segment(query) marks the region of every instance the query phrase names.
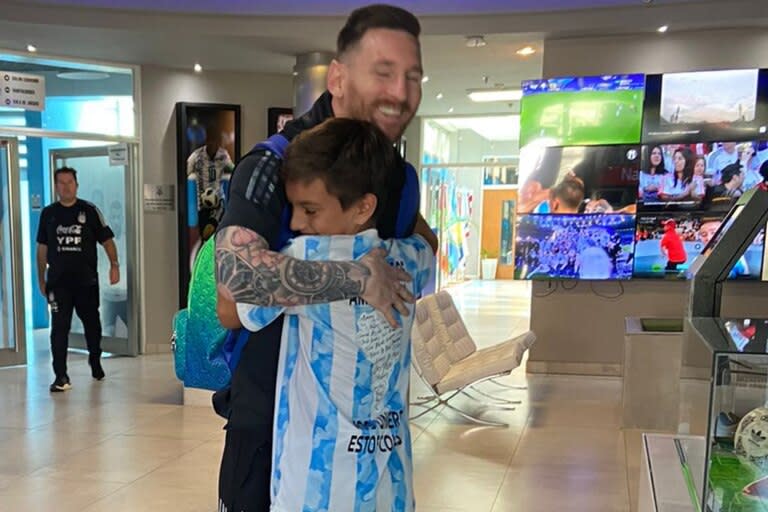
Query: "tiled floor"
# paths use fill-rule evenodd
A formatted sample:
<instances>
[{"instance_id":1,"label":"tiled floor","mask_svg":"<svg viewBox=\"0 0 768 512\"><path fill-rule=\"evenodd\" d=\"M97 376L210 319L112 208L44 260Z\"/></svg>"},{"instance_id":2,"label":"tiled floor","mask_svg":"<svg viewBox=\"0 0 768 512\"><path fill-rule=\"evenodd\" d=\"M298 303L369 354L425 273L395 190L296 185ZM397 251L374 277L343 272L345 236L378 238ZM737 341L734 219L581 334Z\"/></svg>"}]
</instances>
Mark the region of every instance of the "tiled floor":
<instances>
[{"instance_id":1,"label":"tiled floor","mask_svg":"<svg viewBox=\"0 0 768 512\"><path fill-rule=\"evenodd\" d=\"M181 406L182 388L174 377L170 355L108 359L104 365L109 377L100 384L91 380L84 356L70 353L70 374L75 388L67 393L49 395L50 368L42 341L29 368L0 369L0 512L43 510L97 512L173 510L181 512L215 511L217 471L223 444L222 422L209 408ZM639 432L624 432L619 428L620 379L543 376L528 376L519 368L505 381L529 386L527 390L505 391L488 382L486 389L524 402L514 411L483 411L467 401L462 404L485 417L509 423L509 428L478 427L449 412L428 414L413 424L416 477L417 509L422 512L449 512L628 511L639 466ZM451 289L469 328L482 347L528 329L529 286L520 282L477 282ZM413 393L422 392L415 381Z\"/></svg>"}]
</instances>

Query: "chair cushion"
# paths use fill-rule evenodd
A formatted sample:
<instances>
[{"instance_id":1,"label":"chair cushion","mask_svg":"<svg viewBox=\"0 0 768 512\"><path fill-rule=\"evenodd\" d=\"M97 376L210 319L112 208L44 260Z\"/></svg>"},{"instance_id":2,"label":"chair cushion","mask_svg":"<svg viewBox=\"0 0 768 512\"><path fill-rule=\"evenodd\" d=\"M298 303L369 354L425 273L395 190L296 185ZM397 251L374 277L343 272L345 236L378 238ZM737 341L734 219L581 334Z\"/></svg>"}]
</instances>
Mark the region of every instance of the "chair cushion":
<instances>
[{"instance_id":1,"label":"chair cushion","mask_svg":"<svg viewBox=\"0 0 768 512\"><path fill-rule=\"evenodd\" d=\"M434 314L434 294L420 300L417 304L415 310L415 316L412 329L412 351L415 369L432 387L449 372L451 361L446 351L446 346L436 331L437 325Z\"/></svg>"},{"instance_id":2,"label":"chair cushion","mask_svg":"<svg viewBox=\"0 0 768 512\"><path fill-rule=\"evenodd\" d=\"M476 351L476 345L469 333L450 294L444 290L436 294L434 300L430 305L432 309L432 314L438 317L436 329L438 335L445 344L447 354L452 362L460 361Z\"/></svg>"},{"instance_id":3,"label":"chair cushion","mask_svg":"<svg viewBox=\"0 0 768 512\"><path fill-rule=\"evenodd\" d=\"M519 365L525 352L535 340L535 335L531 330L522 335L481 350L477 351L463 359L452 364L445 376L434 386L439 394L458 389L478 381L492 376L510 372Z\"/></svg>"}]
</instances>

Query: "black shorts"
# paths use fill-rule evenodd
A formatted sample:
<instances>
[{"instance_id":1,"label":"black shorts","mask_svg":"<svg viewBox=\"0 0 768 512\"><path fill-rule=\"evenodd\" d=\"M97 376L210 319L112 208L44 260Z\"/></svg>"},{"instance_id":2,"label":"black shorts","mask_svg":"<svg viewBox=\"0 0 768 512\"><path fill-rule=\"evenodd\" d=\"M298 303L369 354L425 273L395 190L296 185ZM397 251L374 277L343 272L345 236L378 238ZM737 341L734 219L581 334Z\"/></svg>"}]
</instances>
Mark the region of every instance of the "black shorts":
<instances>
[{"instance_id":1,"label":"black shorts","mask_svg":"<svg viewBox=\"0 0 768 512\"><path fill-rule=\"evenodd\" d=\"M226 441L219 476L219 512L269 512L270 504L271 460L271 437L265 435L264 431L236 430L227 430Z\"/></svg>"}]
</instances>

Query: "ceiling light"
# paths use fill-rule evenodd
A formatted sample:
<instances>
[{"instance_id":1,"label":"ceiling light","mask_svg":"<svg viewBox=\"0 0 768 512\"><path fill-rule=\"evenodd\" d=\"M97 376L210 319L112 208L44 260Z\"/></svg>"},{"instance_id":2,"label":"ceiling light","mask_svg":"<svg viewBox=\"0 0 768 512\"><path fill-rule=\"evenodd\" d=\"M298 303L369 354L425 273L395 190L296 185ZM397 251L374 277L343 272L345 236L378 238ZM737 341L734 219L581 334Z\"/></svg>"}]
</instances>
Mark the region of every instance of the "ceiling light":
<instances>
[{"instance_id":1,"label":"ceiling light","mask_svg":"<svg viewBox=\"0 0 768 512\"><path fill-rule=\"evenodd\" d=\"M454 108L452 107L451 106L448 110L449 113L453 113L454 112Z\"/></svg>"},{"instance_id":2,"label":"ceiling light","mask_svg":"<svg viewBox=\"0 0 768 512\"><path fill-rule=\"evenodd\" d=\"M33 53L37 52L37 48L33 45L32 44L28 44L26 48L27 48L27 51Z\"/></svg>"},{"instance_id":3,"label":"ceiling light","mask_svg":"<svg viewBox=\"0 0 768 512\"><path fill-rule=\"evenodd\" d=\"M668 25L662 25L664 26L660 26L657 30L659 33L663 33L667 32L668 28L669 28Z\"/></svg>"},{"instance_id":4,"label":"ceiling light","mask_svg":"<svg viewBox=\"0 0 768 512\"><path fill-rule=\"evenodd\" d=\"M519 101L522 97L522 91L518 89L484 89L478 90L468 91L468 97L475 102L486 102L509 101Z\"/></svg>"},{"instance_id":5,"label":"ceiling light","mask_svg":"<svg viewBox=\"0 0 768 512\"><path fill-rule=\"evenodd\" d=\"M198 63L195 63L194 66L194 71L197 73L201 73L203 70L202 66Z\"/></svg>"},{"instance_id":6,"label":"ceiling light","mask_svg":"<svg viewBox=\"0 0 768 512\"><path fill-rule=\"evenodd\" d=\"M293 77L298 76L299 72L298 74L298 71L293 71L292 74Z\"/></svg>"},{"instance_id":7,"label":"ceiling light","mask_svg":"<svg viewBox=\"0 0 768 512\"><path fill-rule=\"evenodd\" d=\"M471 36L466 36L466 46L470 48L478 48L483 47L487 45L486 41L482 35L475 35Z\"/></svg>"},{"instance_id":8,"label":"ceiling light","mask_svg":"<svg viewBox=\"0 0 768 512\"><path fill-rule=\"evenodd\" d=\"M517 54L521 56L529 56L537 52L536 51L533 47L530 46L526 46L516 51L516 55Z\"/></svg>"},{"instance_id":9,"label":"ceiling light","mask_svg":"<svg viewBox=\"0 0 768 512\"><path fill-rule=\"evenodd\" d=\"M424 77L423 75L421 82L423 83L427 83L429 80L429 76L425 75Z\"/></svg>"},{"instance_id":10,"label":"ceiling light","mask_svg":"<svg viewBox=\"0 0 768 512\"><path fill-rule=\"evenodd\" d=\"M70 80L100 80L109 78L111 76L109 74L104 72L84 71L69 71L67 72L57 72L56 76L61 79Z\"/></svg>"},{"instance_id":11,"label":"ceiling light","mask_svg":"<svg viewBox=\"0 0 768 512\"><path fill-rule=\"evenodd\" d=\"M439 100L443 99L443 97L444 97L442 93L438 93L436 96L436 99Z\"/></svg>"}]
</instances>

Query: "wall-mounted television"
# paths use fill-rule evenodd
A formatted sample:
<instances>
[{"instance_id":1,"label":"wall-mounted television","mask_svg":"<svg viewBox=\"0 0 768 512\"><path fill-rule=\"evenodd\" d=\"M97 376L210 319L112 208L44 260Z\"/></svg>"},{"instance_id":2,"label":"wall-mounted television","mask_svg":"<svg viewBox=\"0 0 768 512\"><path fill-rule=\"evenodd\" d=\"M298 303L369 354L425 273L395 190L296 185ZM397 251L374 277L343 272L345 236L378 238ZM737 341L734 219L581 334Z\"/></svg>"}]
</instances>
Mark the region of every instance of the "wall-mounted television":
<instances>
[{"instance_id":1,"label":"wall-mounted television","mask_svg":"<svg viewBox=\"0 0 768 512\"><path fill-rule=\"evenodd\" d=\"M764 141L748 141L744 142L729 142L657 144L643 146L642 164L638 182L638 211L684 211L699 210L727 212L735 199L764 180L760 172L761 165L768 159L768 143ZM732 166L739 163L737 169Z\"/></svg>"},{"instance_id":2,"label":"wall-mounted television","mask_svg":"<svg viewBox=\"0 0 768 512\"><path fill-rule=\"evenodd\" d=\"M643 143L695 142L705 140L719 140L742 141L764 137L768 131L768 70L744 69L736 70L686 72L647 76L643 121Z\"/></svg>"},{"instance_id":3,"label":"wall-mounted television","mask_svg":"<svg viewBox=\"0 0 768 512\"><path fill-rule=\"evenodd\" d=\"M533 215L518 216L515 251L515 279L571 279L594 280L629 279L632 275L632 260L634 248L634 215L577 214L573 215Z\"/></svg>"},{"instance_id":4,"label":"wall-mounted television","mask_svg":"<svg viewBox=\"0 0 768 512\"><path fill-rule=\"evenodd\" d=\"M532 143L553 146L562 146L639 143L641 133L644 93L644 75L640 74L569 77L523 81L522 88L520 146Z\"/></svg>"},{"instance_id":5,"label":"wall-mounted television","mask_svg":"<svg viewBox=\"0 0 768 512\"><path fill-rule=\"evenodd\" d=\"M692 264L700 255L715 245L730 224L723 226L724 214L702 212L676 213L638 214L634 260L634 276L644 278L657 278L686 279ZM761 275L763 252L763 237L761 234L753 243L734 267L729 278L734 279L759 279Z\"/></svg>"},{"instance_id":6,"label":"wall-mounted television","mask_svg":"<svg viewBox=\"0 0 768 512\"><path fill-rule=\"evenodd\" d=\"M641 161L639 145L578 146L564 147L548 147L529 145L521 150L518 213L556 214L571 213L634 213L638 183L638 175Z\"/></svg>"}]
</instances>

